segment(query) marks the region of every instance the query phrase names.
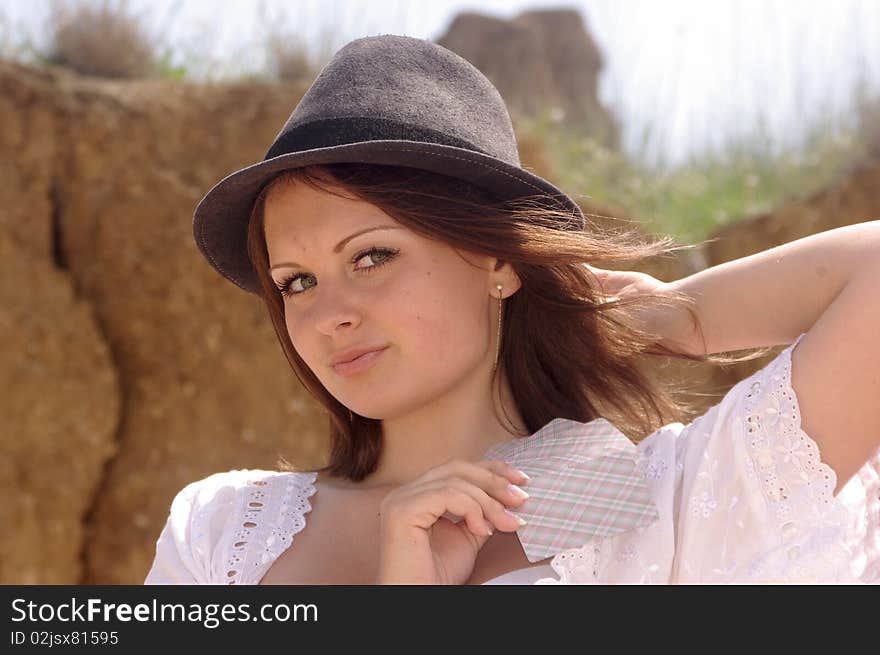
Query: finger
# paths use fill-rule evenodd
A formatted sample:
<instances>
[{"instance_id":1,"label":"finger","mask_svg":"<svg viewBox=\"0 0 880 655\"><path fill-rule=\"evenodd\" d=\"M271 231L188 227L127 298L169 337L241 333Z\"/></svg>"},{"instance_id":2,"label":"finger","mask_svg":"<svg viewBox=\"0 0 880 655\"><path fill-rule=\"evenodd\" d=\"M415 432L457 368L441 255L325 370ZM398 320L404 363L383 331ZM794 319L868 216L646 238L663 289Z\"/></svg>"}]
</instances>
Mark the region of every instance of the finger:
<instances>
[{"instance_id":1,"label":"finger","mask_svg":"<svg viewBox=\"0 0 880 655\"><path fill-rule=\"evenodd\" d=\"M468 527L476 536L487 536L486 522L483 517L483 510L478 501L468 494L450 485L444 485L433 482L401 490L392 497L390 493L383 502L380 512L383 531L396 532L414 527L424 530L431 529L444 514L460 517L465 520Z\"/></svg>"},{"instance_id":2,"label":"finger","mask_svg":"<svg viewBox=\"0 0 880 655\"><path fill-rule=\"evenodd\" d=\"M604 295L608 293L605 288L609 281L610 271L597 268L585 263L585 267L593 274L597 281L597 285L600 292ZM615 295L613 300L620 300Z\"/></svg>"},{"instance_id":3,"label":"finger","mask_svg":"<svg viewBox=\"0 0 880 655\"><path fill-rule=\"evenodd\" d=\"M523 472L500 460L483 460L475 463L462 460L453 460L434 470L433 480L442 480L450 478L460 478L465 479L480 488L488 494L509 506L520 506L528 497L528 493L514 482L523 483L527 478ZM438 477L443 472L447 474L443 477Z\"/></svg>"},{"instance_id":4,"label":"finger","mask_svg":"<svg viewBox=\"0 0 880 655\"><path fill-rule=\"evenodd\" d=\"M465 479L451 477L447 479L431 482L426 489L433 491L447 489L452 489L468 495L471 499L479 505L482 518L486 520L497 529L508 532L514 531L524 524L522 520L507 510L503 503L489 495L484 490ZM466 516L450 506L444 510L460 516Z\"/></svg>"},{"instance_id":5,"label":"finger","mask_svg":"<svg viewBox=\"0 0 880 655\"><path fill-rule=\"evenodd\" d=\"M475 471L478 466L499 475L506 477L515 484L526 484L529 478L525 473L500 460L482 460L475 462L454 458L429 470L420 476L416 481L428 481L442 478L449 475L460 475Z\"/></svg>"},{"instance_id":6,"label":"finger","mask_svg":"<svg viewBox=\"0 0 880 655\"><path fill-rule=\"evenodd\" d=\"M426 503L431 507L430 512L436 517L432 523L439 519L444 513L462 517L470 531L477 537L489 537L492 533L492 523L487 518L485 505L477 495L473 493L473 486L470 490L463 481L456 481L450 484L428 483L435 486L423 488L420 496L413 501Z\"/></svg>"},{"instance_id":7,"label":"finger","mask_svg":"<svg viewBox=\"0 0 880 655\"><path fill-rule=\"evenodd\" d=\"M504 476L509 479L512 483L519 485L527 485L531 478L523 471L502 460L481 460L475 464L488 468L494 472Z\"/></svg>"},{"instance_id":8,"label":"finger","mask_svg":"<svg viewBox=\"0 0 880 655\"><path fill-rule=\"evenodd\" d=\"M597 277L601 280L603 280L609 275L609 271L585 263L584 266L588 269Z\"/></svg>"},{"instance_id":9,"label":"finger","mask_svg":"<svg viewBox=\"0 0 880 655\"><path fill-rule=\"evenodd\" d=\"M468 489L457 483L462 480L447 478L402 487L395 490L393 500L390 493L383 502L384 506L383 516L390 523L398 526L406 524L427 529L444 515L455 523L469 516L468 526L478 534L485 534L483 515L484 511L480 498ZM476 509L477 515L472 515Z\"/></svg>"},{"instance_id":10,"label":"finger","mask_svg":"<svg viewBox=\"0 0 880 655\"><path fill-rule=\"evenodd\" d=\"M497 475L489 482L489 488L484 488L488 494L504 502L507 506L518 507L529 498L528 491L522 488L527 485L530 478L523 472L509 464L499 460L484 460L477 463L477 466L483 466Z\"/></svg>"}]
</instances>

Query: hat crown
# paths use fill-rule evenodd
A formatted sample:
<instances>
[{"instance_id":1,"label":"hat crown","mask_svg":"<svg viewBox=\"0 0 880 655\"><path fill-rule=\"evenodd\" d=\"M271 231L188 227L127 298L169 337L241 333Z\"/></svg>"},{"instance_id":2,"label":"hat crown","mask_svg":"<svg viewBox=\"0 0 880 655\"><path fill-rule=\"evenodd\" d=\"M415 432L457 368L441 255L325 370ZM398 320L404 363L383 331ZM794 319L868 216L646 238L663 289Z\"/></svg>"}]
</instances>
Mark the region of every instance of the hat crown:
<instances>
[{"instance_id":1,"label":"hat crown","mask_svg":"<svg viewBox=\"0 0 880 655\"><path fill-rule=\"evenodd\" d=\"M352 119L364 119L363 130L375 132L374 139L387 139L390 131L408 140L435 142L479 151L515 166L520 165L512 122L500 93L482 73L468 61L444 47L426 40L398 35L382 35L356 39L339 50L322 70L283 126L266 158L301 148L294 146L297 134L309 133L321 121L324 135L332 129L331 123L344 119L349 126ZM316 146L306 138L301 149ZM379 124L393 129L380 129Z\"/></svg>"},{"instance_id":2,"label":"hat crown","mask_svg":"<svg viewBox=\"0 0 880 655\"><path fill-rule=\"evenodd\" d=\"M497 200L510 200L527 197L539 199L562 212L554 214L562 230L581 230L586 220L578 204L553 184L521 167L511 119L500 93L478 69L457 54L428 40L396 35L383 35L353 40L337 52L301 98L262 160L223 177L199 202L193 217L193 234L199 250L217 271L246 291L260 295L265 291L247 251L249 221L258 195L273 178L287 170L311 165L358 164L405 167L457 179L491 192Z\"/></svg>"}]
</instances>

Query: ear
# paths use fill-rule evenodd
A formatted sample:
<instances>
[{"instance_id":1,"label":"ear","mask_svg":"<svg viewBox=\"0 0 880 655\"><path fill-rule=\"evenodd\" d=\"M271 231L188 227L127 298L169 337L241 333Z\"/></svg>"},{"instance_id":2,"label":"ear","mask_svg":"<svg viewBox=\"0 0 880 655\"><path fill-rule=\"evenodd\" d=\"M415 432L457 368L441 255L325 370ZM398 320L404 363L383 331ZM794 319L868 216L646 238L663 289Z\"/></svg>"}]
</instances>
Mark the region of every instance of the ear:
<instances>
[{"instance_id":1,"label":"ear","mask_svg":"<svg viewBox=\"0 0 880 655\"><path fill-rule=\"evenodd\" d=\"M499 259L495 258L491 260L491 268L492 272L489 277L490 286L490 290L493 295L497 292L496 285L502 284L502 294L504 298L511 297L521 286L521 281L519 277L511 264Z\"/></svg>"}]
</instances>

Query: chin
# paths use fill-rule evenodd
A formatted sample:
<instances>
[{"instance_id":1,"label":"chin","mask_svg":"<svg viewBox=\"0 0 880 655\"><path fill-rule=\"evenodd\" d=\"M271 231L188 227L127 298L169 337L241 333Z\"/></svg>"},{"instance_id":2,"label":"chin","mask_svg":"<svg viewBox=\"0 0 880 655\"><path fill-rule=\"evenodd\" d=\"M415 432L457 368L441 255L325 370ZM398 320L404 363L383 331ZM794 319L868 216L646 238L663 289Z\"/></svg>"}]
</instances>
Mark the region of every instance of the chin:
<instances>
[{"instance_id":1,"label":"chin","mask_svg":"<svg viewBox=\"0 0 880 655\"><path fill-rule=\"evenodd\" d=\"M375 397L359 398L354 398L350 393L343 396L334 394L338 401L357 415L367 418L380 420L386 418L394 413L396 405L388 403ZM372 390L367 389L367 393L370 394Z\"/></svg>"},{"instance_id":2,"label":"chin","mask_svg":"<svg viewBox=\"0 0 880 655\"><path fill-rule=\"evenodd\" d=\"M347 404L346 406L355 414L368 419L381 420L388 418L388 414L384 412L373 404L360 405L354 404Z\"/></svg>"},{"instance_id":3,"label":"chin","mask_svg":"<svg viewBox=\"0 0 880 655\"><path fill-rule=\"evenodd\" d=\"M384 387L377 390L375 385L368 385L363 396L354 397L350 392L343 397L338 396L339 401L355 413L366 418L378 420L387 420L408 413L422 404L411 398L402 398L393 395Z\"/></svg>"}]
</instances>

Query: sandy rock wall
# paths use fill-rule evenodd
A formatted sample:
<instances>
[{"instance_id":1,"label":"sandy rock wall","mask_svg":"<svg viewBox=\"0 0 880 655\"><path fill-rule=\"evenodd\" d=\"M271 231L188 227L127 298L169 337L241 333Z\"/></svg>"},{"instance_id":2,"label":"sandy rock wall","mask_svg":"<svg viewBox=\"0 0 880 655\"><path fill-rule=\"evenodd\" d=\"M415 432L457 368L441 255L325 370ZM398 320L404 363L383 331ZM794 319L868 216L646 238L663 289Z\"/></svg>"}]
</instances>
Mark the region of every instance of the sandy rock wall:
<instances>
[{"instance_id":1,"label":"sandy rock wall","mask_svg":"<svg viewBox=\"0 0 880 655\"><path fill-rule=\"evenodd\" d=\"M170 82L117 83L79 78L58 70L36 71L5 63L0 68L0 194L0 252L3 269L0 314L4 428L0 435L4 491L12 501L4 505L5 530L0 575L3 583L130 583L142 580L173 494L190 480L228 468L273 468L279 454L306 466L321 460L325 420L289 371L262 304L217 276L198 255L191 233L192 210L203 193L224 174L260 158L303 91L277 86L190 87Z\"/></svg>"},{"instance_id":2,"label":"sandy rock wall","mask_svg":"<svg viewBox=\"0 0 880 655\"><path fill-rule=\"evenodd\" d=\"M0 580L4 583L41 584L77 581L81 575L87 518L100 491L107 464L116 452L115 434L119 420L122 396L112 350L92 304L77 295L74 280L65 269L65 258L54 246L58 218L56 172L61 168L63 123L60 118L68 106L46 75L0 72L0 236L0 379L2 383L2 428L0 432L0 482L6 502L0 504L3 538L0 547Z\"/></svg>"}]
</instances>

